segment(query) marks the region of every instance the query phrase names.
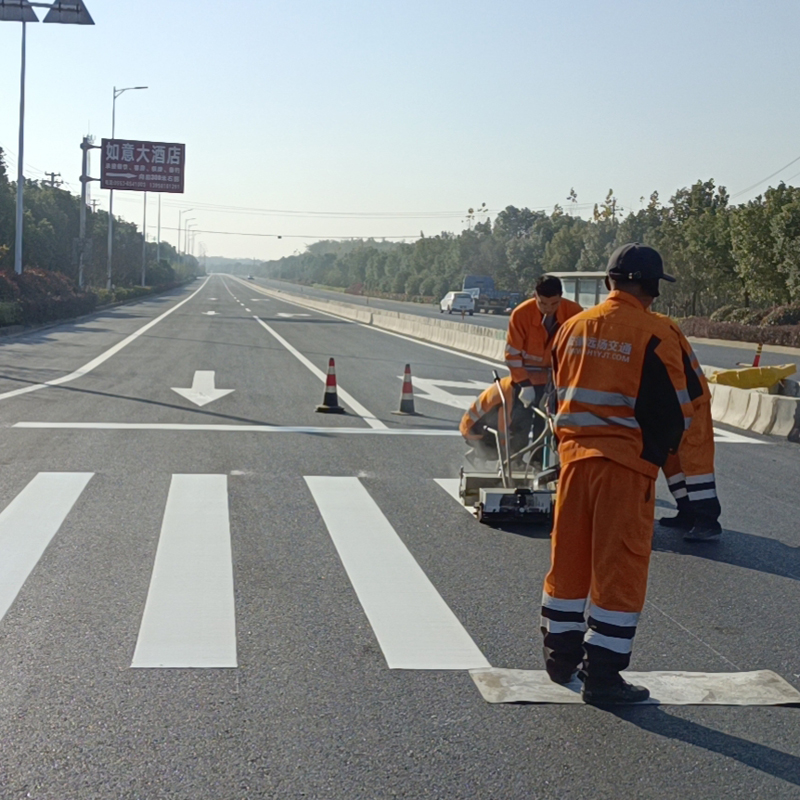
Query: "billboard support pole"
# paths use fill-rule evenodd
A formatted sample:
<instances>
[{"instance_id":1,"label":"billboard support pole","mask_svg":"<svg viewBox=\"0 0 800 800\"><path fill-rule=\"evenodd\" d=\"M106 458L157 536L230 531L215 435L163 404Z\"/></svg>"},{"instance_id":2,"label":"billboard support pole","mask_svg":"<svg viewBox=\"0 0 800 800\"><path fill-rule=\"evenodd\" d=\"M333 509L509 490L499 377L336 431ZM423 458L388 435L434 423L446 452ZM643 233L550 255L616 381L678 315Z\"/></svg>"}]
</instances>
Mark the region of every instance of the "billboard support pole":
<instances>
[{"instance_id":1,"label":"billboard support pole","mask_svg":"<svg viewBox=\"0 0 800 800\"><path fill-rule=\"evenodd\" d=\"M146 286L146 255L147 235L146 231L147 221L147 192L143 192L143 220L142 233L143 237L142 256L141 284L142 288Z\"/></svg>"}]
</instances>

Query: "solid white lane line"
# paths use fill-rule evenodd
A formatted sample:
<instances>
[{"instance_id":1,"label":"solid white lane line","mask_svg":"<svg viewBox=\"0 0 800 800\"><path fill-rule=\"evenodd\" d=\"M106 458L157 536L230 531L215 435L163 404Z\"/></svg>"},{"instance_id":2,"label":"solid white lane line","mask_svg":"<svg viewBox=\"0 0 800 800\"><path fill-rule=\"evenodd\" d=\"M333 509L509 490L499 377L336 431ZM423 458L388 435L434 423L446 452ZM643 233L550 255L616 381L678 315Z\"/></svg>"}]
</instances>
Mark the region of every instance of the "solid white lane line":
<instances>
[{"instance_id":1,"label":"solid white lane line","mask_svg":"<svg viewBox=\"0 0 800 800\"><path fill-rule=\"evenodd\" d=\"M452 355L458 356L473 361L495 367L506 368L505 364L469 354L462 351L449 348L426 341L363 323L329 312L321 311L298 302L286 299L277 292L259 287L254 287L266 294L268 293L271 298L312 311L316 313L351 323L358 326L428 347ZM420 315L421 319L425 319Z\"/></svg>"},{"instance_id":2,"label":"solid white lane line","mask_svg":"<svg viewBox=\"0 0 800 800\"><path fill-rule=\"evenodd\" d=\"M730 431L714 428L714 441L717 443L735 443L754 444L767 445L772 444L752 437Z\"/></svg>"},{"instance_id":3,"label":"solid white lane line","mask_svg":"<svg viewBox=\"0 0 800 800\"><path fill-rule=\"evenodd\" d=\"M70 374L44 383L32 385L0 394L0 400L11 398L51 386L55 386L70 382L87 374L116 354L125 347L196 296L205 286L208 281L208 277L199 288L188 297L146 324L112 347Z\"/></svg>"},{"instance_id":4,"label":"solid white lane line","mask_svg":"<svg viewBox=\"0 0 800 800\"><path fill-rule=\"evenodd\" d=\"M16 423L11 427L18 429L98 430L201 432L205 431L224 432L318 434L345 435L365 435L455 437L460 436L459 431L445 429L363 428L309 426L288 426L212 424L152 423L77 422L42 422L29 421Z\"/></svg>"},{"instance_id":5,"label":"solid white lane line","mask_svg":"<svg viewBox=\"0 0 800 800\"><path fill-rule=\"evenodd\" d=\"M444 479L434 479L436 483L452 497L461 504L461 501L459 495L459 489L460 479L456 478L448 478Z\"/></svg>"},{"instance_id":6,"label":"solid white lane line","mask_svg":"<svg viewBox=\"0 0 800 800\"><path fill-rule=\"evenodd\" d=\"M134 668L220 668L237 667L234 597L226 475L175 474L172 478L149 590L132 664Z\"/></svg>"},{"instance_id":7,"label":"solid white lane line","mask_svg":"<svg viewBox=\"0 0 800 800\"><path fill-rule=\"evenodd\" d=\"M51 473L41 472L34 478L0 515L0 621L3 618L33 569L94 473Z\"/></svg>"},{"instance_id":8,"label":"solid white lane line","mask_svg":"<svg viewBox=\"0 0 800 800\"><path fill-rule=\"evenodd\" d=\"M256 316L253 317L263 327L281 344L317 377L325 384L327 375L282 337L272 328ZM337 386L337 392L344 402L372 428L379 429L384 429L388 427L343 389Z\"/></svg>"},{"instance_id":9,"label":"solid white lane line","mask_svg":"<svg viewBox=\"0 0 800 800\"><path fill-rule=\"evenodd\" d=\"M364 610L390 668L458 670L488 667L488 662L455 615L439 594L358 478L338 477L305 477L306 481L323 518L352 585Z\"/></svg>"}]
</instances>

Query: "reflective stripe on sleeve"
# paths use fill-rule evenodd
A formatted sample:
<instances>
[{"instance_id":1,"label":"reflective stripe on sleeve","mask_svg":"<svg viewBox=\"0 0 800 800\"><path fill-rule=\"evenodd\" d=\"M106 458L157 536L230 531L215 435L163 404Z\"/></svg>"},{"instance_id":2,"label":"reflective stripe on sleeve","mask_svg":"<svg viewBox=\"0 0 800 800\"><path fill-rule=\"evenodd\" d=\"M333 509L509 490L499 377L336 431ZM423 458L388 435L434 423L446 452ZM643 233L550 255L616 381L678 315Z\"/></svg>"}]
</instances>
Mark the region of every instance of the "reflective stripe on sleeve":
<instances>
[{"instance_id":1,"label":"reflective stripe on sleeve","mask_svg":"<svg viewBox=\"0 0 800 800\"><path fill-rule=\"evenodd\" d=\"M674 498L677 500L687 496L688 493L686 487L676 488L670 487L670 490Z\"/></svg>"},{"instance_id":2,"label":"reflective stripe on sleeve","mask_svg":"<svg viewBox=\"0 0 800 800\"><path fill-rule=\"evenodd\" d=\"M597 405L610 406L622 406L634 408L636 403L636 398L615 392L608 392L577 387L558 388L558 400L565 401L573 400Z\"/></svg>"},{"instance_id":3,"label":"reflective stripe on sleeve","mask_svg":"<svg viewBox=\"0 0 800 800\"><path fill-rule=\"evenodd\" d=\"M670 477L667 477L667 482L670 486L676 483L682 482L686 480L686 477L684 473L680 472Z\"/></svg>"},{"instance_id":4,"label":"reflective stripe on sleeve","mask_svg":"<svg viewBox=\"0 0 800 800\"><path fill-rule=\"evenodd\" d=\"M506 358L506 362L507 366L512 367L518 367L520 368L524 365L520 359L510 359Z\"/></svg>"},{"instance_id":5,"label":"reflective stripe on sleeve","mask_svg":"<svg viewBox=\"0 0 800 800\"><path fill-rule=\"evenodd\" d=\"M572 413L564 412L556 415L555 420L556 427L584 427L618 425L627 428L636 429L640 428L638 421L634 418L630 417L610 417L604 418L590 412L574 412Z\"/></svg>"},{"instance_id":6,"label":"reflective stripe on sleeve","mask_svg":"<svg viewBox=\"0 0 800 800\"><path fill-rule=\"evenodd\" d=\"M517 355L522 354L520 350L511 346L510 344L506 344L505 349L506 354L511 355Z\"/></svg>"}]
</instances>

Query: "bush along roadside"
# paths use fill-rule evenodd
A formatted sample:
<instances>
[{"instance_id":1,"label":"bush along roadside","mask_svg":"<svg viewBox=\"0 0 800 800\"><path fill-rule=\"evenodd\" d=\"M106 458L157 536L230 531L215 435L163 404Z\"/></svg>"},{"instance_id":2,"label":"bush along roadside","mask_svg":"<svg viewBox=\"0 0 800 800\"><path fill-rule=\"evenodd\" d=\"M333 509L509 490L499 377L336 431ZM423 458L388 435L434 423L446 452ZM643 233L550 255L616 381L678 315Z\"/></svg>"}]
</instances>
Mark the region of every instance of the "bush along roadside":
<instances>
[{"instance_id":1,"label":"bush along roadside","mask_svg":"<svg viewBox=\"0 0 800 800\"><path fill-rule=\"evenodd\" d=\"M767 323L765 319L762 324L747 324L731 321L717 321L708 318L690 317L678 321L681 329L686 336L787 346L800 348L800 324L793 324ZM783 319L787 317L777 317Z\"/></svg>"},{"instance_id":2,"label":"bush along roadside","mask_svg":"<svg viewBox=\"0 0 800 800\"><path fill-rule=\"evenodd\" d=\"M68 277L58 272L31 268L18 275L10 271L0 271L0 327L14 325L34 325L77 317L90 313L100 306L106 306L166 291L181 286L185 281L172 282L154 287L119 287L109 290L79 291Z\"/></svg>"}]
</instances>

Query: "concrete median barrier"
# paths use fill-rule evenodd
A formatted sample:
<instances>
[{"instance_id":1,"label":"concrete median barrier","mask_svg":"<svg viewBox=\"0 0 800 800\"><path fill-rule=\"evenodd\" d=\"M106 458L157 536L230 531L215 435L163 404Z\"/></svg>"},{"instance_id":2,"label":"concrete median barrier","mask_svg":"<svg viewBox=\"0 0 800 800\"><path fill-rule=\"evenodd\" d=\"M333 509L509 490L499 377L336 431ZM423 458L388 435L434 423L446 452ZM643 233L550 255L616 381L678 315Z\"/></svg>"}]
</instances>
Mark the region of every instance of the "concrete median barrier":
<instances>
[{"instance_id":1,"label":"concrete median barrier","mask_svg":"<svg viewBox=\"0 0 800 800\"><path fill-rule=\"evenodd\" d=\"M797 441L800 428L800 398L769 394L764 392L721 385L710 384L712 395L712 416L715 421L758 433L786 437L793 441Z\"/></svg>"}]
</instances>

